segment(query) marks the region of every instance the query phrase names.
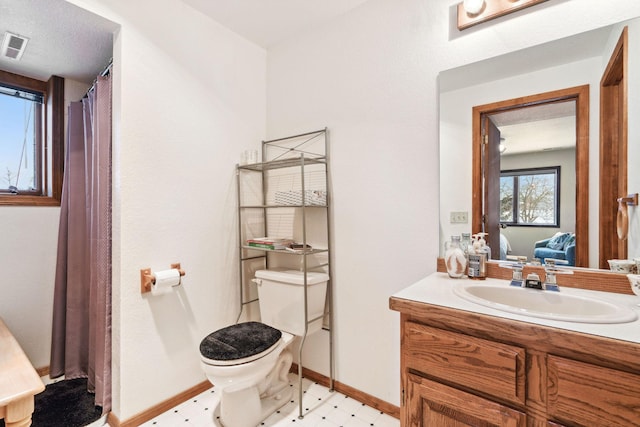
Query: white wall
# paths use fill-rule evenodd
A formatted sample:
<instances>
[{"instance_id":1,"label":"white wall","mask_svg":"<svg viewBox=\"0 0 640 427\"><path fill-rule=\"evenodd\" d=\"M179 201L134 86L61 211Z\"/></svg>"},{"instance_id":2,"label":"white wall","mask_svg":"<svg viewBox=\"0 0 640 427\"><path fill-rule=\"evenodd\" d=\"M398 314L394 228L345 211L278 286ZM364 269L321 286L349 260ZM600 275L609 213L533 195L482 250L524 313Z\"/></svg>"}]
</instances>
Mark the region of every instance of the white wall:
<instances>
[{"instance_id":1,"label":"white wall","mask_svg":"<svg viewBox=\"0 0 640 427\"><path fill-rule=\"evenodd\" d=\"M437 251L437 210L433 209L438 199L436 145L429 143L424 120L435 113L430 107L435 97L433 83L423 72L429 60L420 40L428 30L426 18L415 2L372 1L323 28L270 49L268 59L268 137L328 126L330 134L330 152L333 206L334 261L332 271L335 299L336 376L339 381L389 402L398 403L399 389L399 328L397 314L388 310L388 296L435 270ZM320 337L313 337L306 362L310 368L328 374L324 366L325 352L313 351Z\"/></svg>"},{"instance_id":2,"label":"white wall","mask_svg":"<svg viewBox=\"0 0 640 427\"><path fill-rule=\"evenodd\" d=\"M549 2L461 33L451 27L456 0L370 0L357 9L329 23L269 49L268 62L268 137L327 126L330 130L334 204L336 340L338 380L392 403L399 402L398 316L386 309L388 296L435 269L434 257L438 254L438 202L440 195L456 194L464 198L459 207L443 203L442 210L463 210L470 199L470 180L443 181L438 187L439 155L446 151L457 168L449 167L451 174L470 172L470 148L465 146L438 145L438 72L613 23L640 14L640 5L619 0L604 7L596 0L576 2ZM311 367L321 366L321 360L312 359ZM470 141L470 133L462 138Z\"/></svg>"},{"instance_id":3,"label":"white wall","mask_svg":"<svg viewBox=\"0 0 640 427\"><path fill-rule=\"evenodd\" d=\"M265 134L265 100L266 52L236 35L178 0L125 2L100 0L73 2L122 25L114 45L114 196L113 247L114 414L124 420L206 379L199 365L199 343L208 333L234 322L237 313L235 166L243 149L258 147ZM179 261L186 272L181 290L159 297L141 296L140 291L140 269L162 270Z\"/></svg>"},{"instance_id":4,"label":"white wall","mask_svg":"<svg viewBox=\"0 0 640 427\"><path fill-rule=\"evenodd\" d=\"M51 339L52 307L56 259L57 235L60 208L54 207L23 207L1 206L0 211L0 235L2 239L0 246L0 268L3 272L2 295L0 299L0 315L35 367L45 367L49 365Z\"/></svg>"}]
</instances>

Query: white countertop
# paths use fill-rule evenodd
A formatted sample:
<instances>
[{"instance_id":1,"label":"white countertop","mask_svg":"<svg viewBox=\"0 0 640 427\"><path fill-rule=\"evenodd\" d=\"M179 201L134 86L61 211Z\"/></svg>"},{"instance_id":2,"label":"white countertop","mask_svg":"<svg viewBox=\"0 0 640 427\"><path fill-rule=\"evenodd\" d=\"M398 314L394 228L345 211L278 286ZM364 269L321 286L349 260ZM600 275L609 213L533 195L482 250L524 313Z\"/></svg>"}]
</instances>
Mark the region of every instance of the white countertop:
<instances>
[{"instance_id":1,"label":"white countertop","mask_svg":"<svg viewBox=\"0 0 640 427\"><path fill-rule=\"evenodd\" d=\"M472 280L467 278L457 279L452 279L445 273L434 273L393 295L396 298L488 315L578 332L632 342L640 344L640 300L637 296L564 287L560 287L560 292L573 295L592 297L628 307L635 311L639 318L633 322L612 324L583 323L552 320L516 314L491 308L469 301L456 295L453 290L455 284L473 282L474 285L510 286L510 281L488 278L484 280Z\"/></svg>"}]
</instances>

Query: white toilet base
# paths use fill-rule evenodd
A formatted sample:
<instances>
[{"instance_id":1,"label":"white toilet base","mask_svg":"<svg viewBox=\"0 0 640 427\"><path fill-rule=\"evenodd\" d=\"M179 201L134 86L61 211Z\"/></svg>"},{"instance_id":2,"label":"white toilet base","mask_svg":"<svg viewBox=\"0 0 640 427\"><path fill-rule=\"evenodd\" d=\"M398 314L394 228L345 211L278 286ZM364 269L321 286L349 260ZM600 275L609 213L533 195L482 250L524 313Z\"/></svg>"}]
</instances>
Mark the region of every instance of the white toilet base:
<instances>
[{"instance_id":1,"label":"white toilet base","mask_svg":"<svg viewBox=\"0 0 640 427\"><path fill-rule=\"evenodd\" d=\"M217 405L214 411L214 422L221 427L254 427L286 404L290 401L294 390L290 387L283 389L281 393L273 396L261 399L257 396L257 387L253 387L242 391L234 392L232 399L222 398Z\"/></svg>"},{"instance_id":2,"label":"white toilet base","mask_svg":"<svg viewBox=\"0 0 640 427\"><path fill-rule=\"evenodd\" d=\"M223 388L219 403L214 412L214 416L220 416L216 423L226 427L254 427L291 400L293 389L288 382L288 372L292 362L292 354L289 348L285 348L280 354L275 365L266 377L259 383L253 386L229 392Z\"/></svg>"}]
</instances>

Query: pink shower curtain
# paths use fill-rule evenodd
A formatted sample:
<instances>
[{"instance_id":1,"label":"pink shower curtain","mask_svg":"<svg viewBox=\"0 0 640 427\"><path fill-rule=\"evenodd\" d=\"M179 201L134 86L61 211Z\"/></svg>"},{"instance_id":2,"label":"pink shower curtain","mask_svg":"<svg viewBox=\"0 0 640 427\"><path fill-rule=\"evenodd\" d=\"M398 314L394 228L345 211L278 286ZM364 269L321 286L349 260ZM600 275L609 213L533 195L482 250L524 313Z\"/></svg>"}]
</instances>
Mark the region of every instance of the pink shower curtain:
<instances>
[{"instance_id":1,"label":"pink shower curtain","mask_svg":"<svg viewBox=\"0 0 640 427\"><path fill-rule=\"evenodd\" d=\"M67 142L58 243L58 254L55 284L50 376L54 378L63 375L68 379L88 377L88 390L95 393L95 405L103 407L103 414L111 410L111 74L98 78L93 88L82 101L71 103L69 109Z\"/></svg>"}]
</instances>

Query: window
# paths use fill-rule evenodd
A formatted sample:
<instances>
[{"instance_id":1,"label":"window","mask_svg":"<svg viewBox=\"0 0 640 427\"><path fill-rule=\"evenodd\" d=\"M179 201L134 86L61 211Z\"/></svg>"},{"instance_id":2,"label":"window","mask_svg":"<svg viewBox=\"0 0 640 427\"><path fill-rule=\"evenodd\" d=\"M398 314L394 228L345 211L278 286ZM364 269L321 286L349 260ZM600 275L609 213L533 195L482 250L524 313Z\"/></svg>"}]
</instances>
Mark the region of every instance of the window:
<instances>
[{"instance_id":1,"label":"window","mask_svg":"<svg viewBox=\"0 0 640 427\"><path fill-rule=\"evenodd\" d=\"M0 136L0 192L4 193L19 194L42 195L42 169L41 165L42 125L44 94L25 91L0 84L0 115L2 119L2 129Z\"/></svg>"},{"instance_id":2,"label":"window","mask_svg":"<svg viewBox=\"0 0 640 427\"><path fill-rule=\"evenodd\" d=\"M501 171L500 184L500 223L512 226L526 226L559 227L559 204L560 166L555 167Z\"/></svg>"},{"instance_id":3,"label":"window","mask_svg":"<svg viewBox=\"0 0 640 427\"><path fill-rule=\"evenodd\" d=\"M63 131L64 123L63 100L64 80L54 76L47 82L37 80L2 71L0 71L0 205L59 205L60 201L63 163Z\"/></svg>"}]
</instances>

